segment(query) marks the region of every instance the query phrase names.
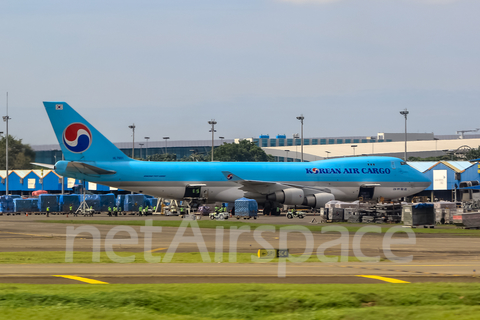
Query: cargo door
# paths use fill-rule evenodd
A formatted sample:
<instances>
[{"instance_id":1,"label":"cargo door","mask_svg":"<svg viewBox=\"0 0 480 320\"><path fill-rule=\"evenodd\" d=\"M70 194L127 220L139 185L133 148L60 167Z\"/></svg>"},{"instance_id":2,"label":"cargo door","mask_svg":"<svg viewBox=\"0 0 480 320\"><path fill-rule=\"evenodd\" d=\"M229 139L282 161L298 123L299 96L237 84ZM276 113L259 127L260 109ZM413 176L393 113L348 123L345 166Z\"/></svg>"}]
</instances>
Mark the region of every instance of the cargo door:
<instances>
[{"instance_id":1,"label":"cargo door","mask_svg":"<svg viewBox=\"0 0 480 320\"><path fill-rule=\"evenodd\" d=\"M365 201L373 199L375 188L374 186L361 186L359 190L359 194L358 197L363 199Z\"/></svg>"}]
</instances>

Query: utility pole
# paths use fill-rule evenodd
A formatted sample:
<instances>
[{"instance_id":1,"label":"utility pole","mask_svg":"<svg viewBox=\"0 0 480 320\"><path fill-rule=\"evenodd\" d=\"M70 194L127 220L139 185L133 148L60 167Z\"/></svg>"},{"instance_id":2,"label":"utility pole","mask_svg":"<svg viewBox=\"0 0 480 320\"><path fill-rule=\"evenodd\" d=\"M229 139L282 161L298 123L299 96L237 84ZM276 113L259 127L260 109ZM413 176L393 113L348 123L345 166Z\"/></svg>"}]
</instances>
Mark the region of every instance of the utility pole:
<instances>
[{"instance_id":1,"label":"utility pole","mask_svg":"<svg viewBox=\"0 0 480 320\"><path fill-rule=\"evenodd\" d=\"M142 160L143 156L143 146L144 144L143 143L139 143L140 147L140 157Z\"/></svg>"},{"instance_id":2,"label":"utility pole","mask_svg":"<svg viewBox=\"0 0 480 320\"><path fill-rule=\"evenodd\" d=\"M132 138L133 136L132 145L132 159L134 159L134 144L135 138L134 140L135 132L135 126L136 128L135 124L133 124L128 127L131 129L132 129Z\"/></svg>"},{"instance_id":3,"label":"utility pole","mask_svg":"<svg viewBox=\"0 0 480 320\"><path fill-rule=\"evenodd\" d=\"M65 190L64 189L65 185L64 187L64 176L61 177L62 183L62 189L61 191L63 196ZM61 151L62 153L62 161L64 160L64 156L63 151Z\"/></svg>"},{"instance_id":4,"label":"utility pole","mask_svg":"<svg viewBox=\"0 0 480 320\"><path fill-rule=\"evenodd\" d=\"M301 121L301 162L304 162L303 150L304 142L303 129L303 125L304 117L302 113L301 116L295 118Z\"/></svg>"},{"instance_id":5,"label":"utility pole","mask_svg":"<svg viewBox=\"0 0 480 320\"><path fill-rule=\"evenodd\" d=\"M215 131L214 127L217 123L213 118L210 122L209 120L208 122L212 127L210 131L208 132L212 132L212 141L211 158L212 163L214 160L214 135Z\"/></svg>"},{"instance_id":6,"label":"utility pole","mask_svg":"<svg viewBox=\"0 0 480 320\"><path fill-rule=\"evenodd\" d=\"M150 137L144 137L144 138L146 141L146 147L145 158L149 157L148 156L148 139L149 141Z\"/></svg>"},{"instance_id":7,"label":"utility pole","mask_svg":"<svg viewBox=\"0 0 480 320\"><path fill-rule=\"evenodd\" d=\"M405 110L401 111L400 110L400 114L404 116L405 118L405 145L404 160L406 163L407 159L407 116L409 113L405 107Z\"/></svg>"},{"instance_id":8,"label":"utility pole","mask_svg":"<svg viewBox=\"0 0 480 320\"><path fill-rule=\"evenodd\" d=\"M167 154L167 149L168 151L167 146L167 142L169 138L170 140L170 137L166 136L168 137L163 137L163 138L165 141L165 154Z\"/></svg>"},{"instance_id":9,"label":"utility pole","mask_svg":"<svg viewBox=\"0 0 480 320\"><path fill-rule=\"evenodd\" d=\"M11 118L8 115L8 91L6 94L6 116L3 116L4 123L5 121L6 123L6 195L10 194L9 193L9 163L8 159L9 155L9 143L8 145L9 138L8 127L8 123Z\"/></svg>"}]
</instances>

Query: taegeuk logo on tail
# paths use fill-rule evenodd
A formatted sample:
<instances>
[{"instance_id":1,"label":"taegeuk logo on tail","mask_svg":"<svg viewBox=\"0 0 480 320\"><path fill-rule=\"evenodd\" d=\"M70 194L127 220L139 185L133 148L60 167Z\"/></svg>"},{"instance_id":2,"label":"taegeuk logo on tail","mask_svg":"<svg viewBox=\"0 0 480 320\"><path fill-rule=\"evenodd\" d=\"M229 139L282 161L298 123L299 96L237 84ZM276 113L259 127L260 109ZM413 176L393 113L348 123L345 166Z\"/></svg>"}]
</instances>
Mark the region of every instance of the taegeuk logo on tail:
<instances>
[{"instance_id":1,"label":"taegeuk logo on tail","mask_svg":"<svg viewBox=\"0 0 480 320\"><path fill-rule=\"evenodd\" d=\"M85 151L90 147L92 140L92 135L88 127L81 123L73 123L68 125L64 131L63 136L63 142L66 148L70 151L74 153L81 153Z\"/></svg>"}]
</instances>

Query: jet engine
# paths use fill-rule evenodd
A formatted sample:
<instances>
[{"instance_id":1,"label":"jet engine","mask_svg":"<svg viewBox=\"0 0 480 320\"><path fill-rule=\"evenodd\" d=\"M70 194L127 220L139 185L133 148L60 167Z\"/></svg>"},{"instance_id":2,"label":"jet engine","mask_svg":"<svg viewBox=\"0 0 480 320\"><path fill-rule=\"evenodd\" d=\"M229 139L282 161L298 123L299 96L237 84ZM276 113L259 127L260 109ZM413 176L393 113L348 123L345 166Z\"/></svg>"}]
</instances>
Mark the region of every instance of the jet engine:
<instances>
[{"instance_id":1,"label":"jet engine","mask_svg":"<svg viewBox=\"0 0 480 320\"><path fill-rule=\"evenodd\" d=\"M268 200L273 201L279 202L288 205L301 205L304 201L304 193L302 189L294 188L287 188L268 195L267 198Z\"/></svg>"},{"instance_id":2,"label":"jet engine","mask_svg":"<svg viewBox=\"0 0 480 320\"><path fill-rule=\"evenodd\" d=\"M311 195L305 196L304 202L301 204L308 206L318 209L325 206L326 203L330 201L335 199L334 195L330 193L319 193Z\"/></svg>"}]
</instances>

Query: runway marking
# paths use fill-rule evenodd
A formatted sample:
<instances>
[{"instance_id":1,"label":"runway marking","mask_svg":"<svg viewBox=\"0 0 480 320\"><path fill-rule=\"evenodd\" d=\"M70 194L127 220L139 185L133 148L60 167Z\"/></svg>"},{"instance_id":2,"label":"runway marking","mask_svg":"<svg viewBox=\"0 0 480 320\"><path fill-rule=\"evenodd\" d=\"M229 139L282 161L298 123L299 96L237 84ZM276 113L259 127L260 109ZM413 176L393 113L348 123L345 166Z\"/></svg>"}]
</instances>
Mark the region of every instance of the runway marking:
<instances>
[{"instance_id":1,"label":"runway marking","mask_svg":"<svg viewBox=\"0 0 480 320\"><path fill-rule=\"evenodd\" d=\"M164 250L169 248L158 248L156 249L151 250L147 251L144 252L154 252Z\"/></svg>"},{"instance_id":2,"label":"runway marking","mask_svg":"<svg viewBox=\"0 0 480 320\"><path fill-rule=\"evenodd\" d=\"M21 235L25 235L41 237L47 237L51 238L52 236L51 234L49 235L30 234L26 233L20 233L12 232L0 231L0 233L12 234Z\"/></svg>"},{"instance_id":3,"label":"runway marking","mask_svg":"<svg viewBox=\"0 0 480 320\"><path fill-rule=\"evenodd\" d=\"M447 265L394 265L397 266L414 267L466 267L471 266L476 264L473 263L469 265L455 265L451 264Z\"/></svg>"},{"instance_id":4,"label":"runway marking","mask_svg":"<svg viewBox=\"0 0 480 320\"><path fill-rule=\"evenodd\" d=\"M409 282L397 279L385 277L370 275L358 275L358 277L361 277L374 279L383 281L391 283L411 283Z\"/></svg>"},{"instance_id":5,"label":"runway marking","mask_svg":"<svg viewBox=\"0 0 480 320\"><path fill-rule=\"evenodd\" d=\"M100 281L98 280L81 277L68 275L52 275L55 277L60 277L78 281L85 282L91 284L109 284L106 282Z\"/></svg>"}]
</instances>

